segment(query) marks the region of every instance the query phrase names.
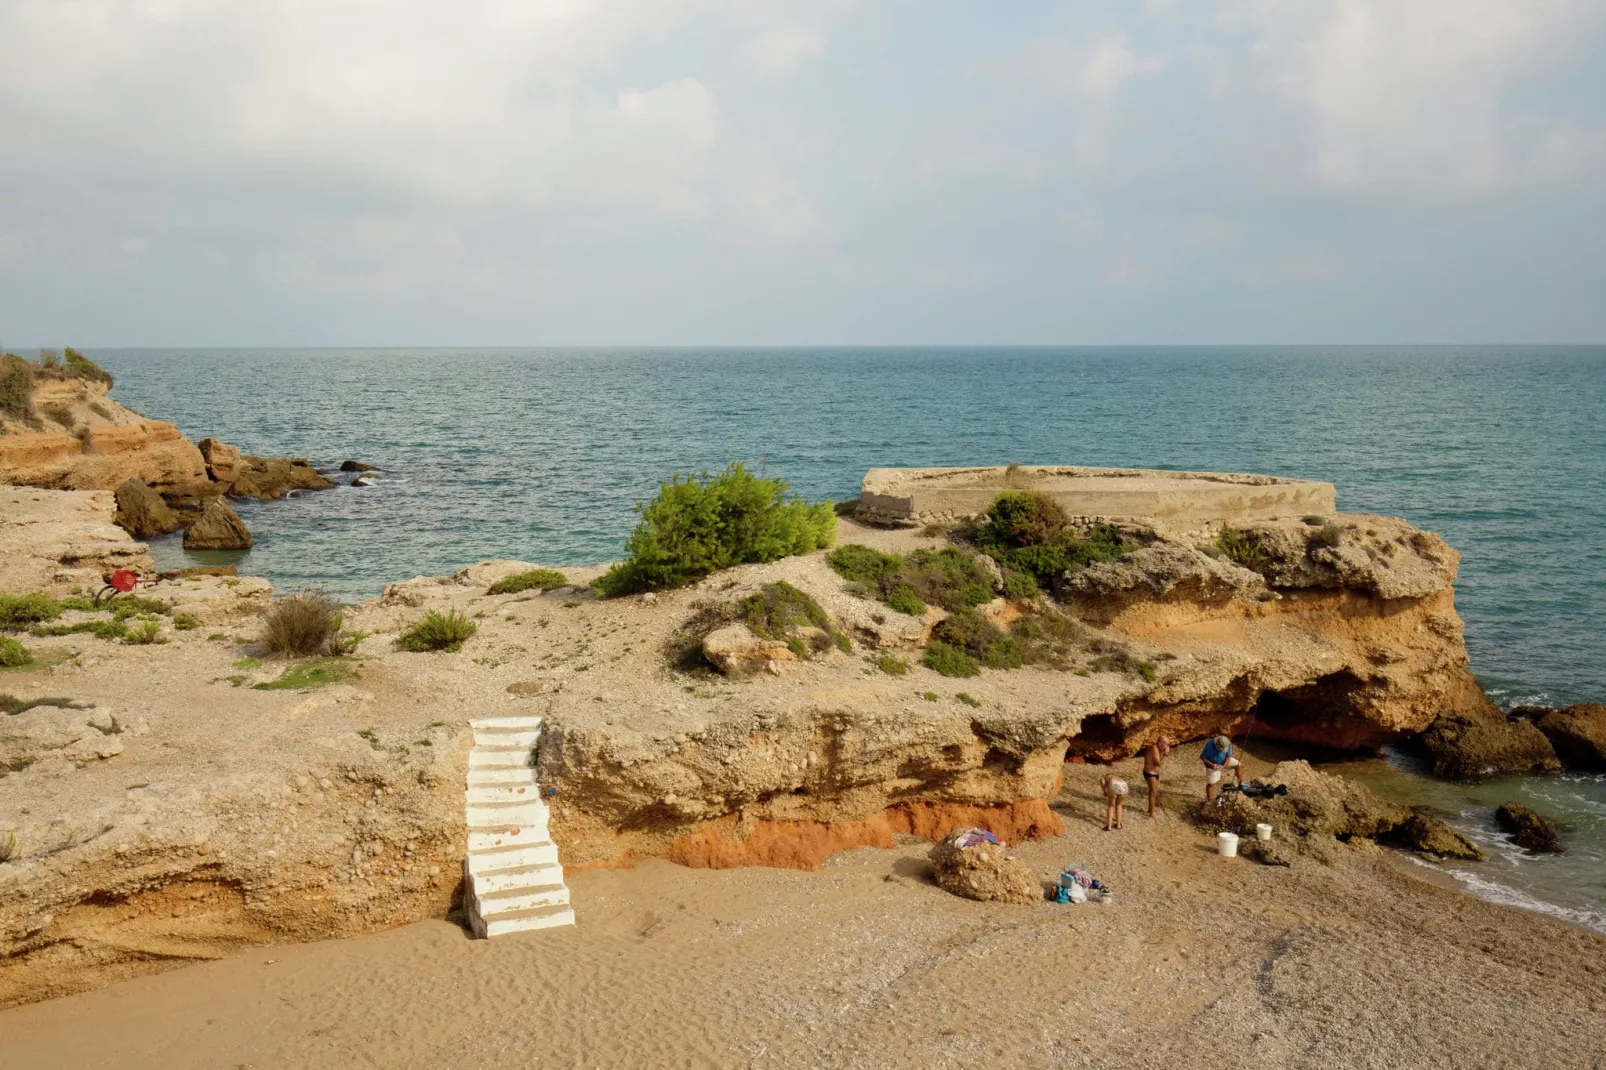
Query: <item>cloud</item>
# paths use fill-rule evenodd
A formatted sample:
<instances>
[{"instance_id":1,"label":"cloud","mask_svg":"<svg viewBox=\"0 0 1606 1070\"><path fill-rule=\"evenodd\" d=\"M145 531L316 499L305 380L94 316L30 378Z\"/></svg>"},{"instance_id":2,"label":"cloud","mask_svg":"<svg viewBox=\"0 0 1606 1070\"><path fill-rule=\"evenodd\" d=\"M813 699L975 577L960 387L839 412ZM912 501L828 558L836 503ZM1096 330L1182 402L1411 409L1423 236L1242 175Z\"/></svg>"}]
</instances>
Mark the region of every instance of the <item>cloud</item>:
<instances>
[{"instance_id":1,"label":"cloud","mask_svg":"<svg viewBox=\"0 0 1606 1070\"><path fill-rule=\"evenodd\" d=\"M1565 65L1566 54L1601 23L1600 6L1574 0L1322 0L1318 3L1267 0L1234 6L1232 13L1256 31L1255 56L1271 68L1282 95L1302 108L1307 116L1311 174L1331 187L1393 186L1420 189L1476 190L1556 174L1558 166L1582 163L1594 134L1573 128L1565 118L1524 107L1513 91L1540 83Z\"/></svg>"},{"instance_id":2,"label":"cloud","mask_svg":"<svg viewBox=\"0 0 1606 1070\"><path fill-rule=\"evenodd\" d=\"M1162 55L1142 56L1135 52L1124 33L1095 38L1065 35L1046 37L1032 42L1025 60L1025 67L1037 81L1061 91L1072 93L1092 101L1107 101L1130 79L1163 71L1167 59Z\"/></svg>"}]
</instances>

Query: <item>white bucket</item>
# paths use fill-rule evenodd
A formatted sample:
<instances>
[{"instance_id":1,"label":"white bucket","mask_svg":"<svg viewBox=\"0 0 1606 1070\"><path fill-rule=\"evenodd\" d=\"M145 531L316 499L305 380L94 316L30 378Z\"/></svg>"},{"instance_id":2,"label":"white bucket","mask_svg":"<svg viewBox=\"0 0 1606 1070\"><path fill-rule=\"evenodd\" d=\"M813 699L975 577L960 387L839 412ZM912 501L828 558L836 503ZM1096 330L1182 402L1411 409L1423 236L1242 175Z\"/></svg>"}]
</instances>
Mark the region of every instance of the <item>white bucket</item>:
<instances>
[{"instance_id":1,"label":"white bucket","mask_svg":"<svg viewBox=\"0 0 1606 1070\"><path fill-rule=\"evenodd\" d=\"M1273 826L1267 823L1259 823L1255 826L1256 832L1256 836L1259 841L1266 842L1272 840Z\"/></svg>"},{"instance_id":2,"label":"white bucket","mask_svg":"<svg viewBox=\"0 0 1606 1070\"><path fill-rule=\"evenodd\" d=\"M1236 834L1228 832L1219 832L1218 837L1218 854L1223 857L1237 857L1239 838Z\"/></svg>"}]
</instances>

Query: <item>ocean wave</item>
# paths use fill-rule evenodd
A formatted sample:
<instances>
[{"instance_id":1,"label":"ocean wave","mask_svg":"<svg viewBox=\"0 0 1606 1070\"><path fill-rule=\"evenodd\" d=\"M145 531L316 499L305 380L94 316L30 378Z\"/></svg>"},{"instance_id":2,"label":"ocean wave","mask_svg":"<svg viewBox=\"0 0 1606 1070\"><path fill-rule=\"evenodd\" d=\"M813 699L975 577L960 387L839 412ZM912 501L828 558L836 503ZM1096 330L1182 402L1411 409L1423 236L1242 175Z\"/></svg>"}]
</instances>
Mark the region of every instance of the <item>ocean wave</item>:
<instances>
[{"instance_id":1,"label":"ocean wave","mask_svg":"<svg viewBox=\"0 0 1606 1070\"><path fill-rule=\"evenodd\" d=\"M1486 900L1550 916L1566 922L1606 934L1606 913L1589 909L1567 907L1538 898L1521 890L1461 869L1443 869L1412 857L1413 863L1448 874L1465 886L1468 891Z\"/></svg>"}]
</instances>

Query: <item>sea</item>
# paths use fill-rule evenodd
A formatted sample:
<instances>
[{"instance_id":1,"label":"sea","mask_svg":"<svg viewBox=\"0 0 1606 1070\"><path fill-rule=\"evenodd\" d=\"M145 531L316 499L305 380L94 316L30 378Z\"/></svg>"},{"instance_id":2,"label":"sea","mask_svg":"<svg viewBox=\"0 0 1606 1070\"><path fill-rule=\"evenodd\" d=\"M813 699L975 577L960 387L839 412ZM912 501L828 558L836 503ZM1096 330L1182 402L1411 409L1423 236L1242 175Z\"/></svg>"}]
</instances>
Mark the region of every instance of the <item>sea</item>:
<instances>
[{"instance_id":1,"label":"sea","mask_svg":"<svg viewBox=\"0 0 1606 1070\"><path fill-rule=\"evenodd\" d=\"M1075 347L87 350L117 377L116 399L154 418L172 420L194 440L211 434L258 456L304 456L320 467L352 459L379 467L376 483L238 507L257 544L242 555L187 555L174 538L152 544L159 566L231 562L287 591L316 586L350 602L378 596L386 584L501 556L563 567L615 560L643 502L672 474L714 472L738 460L810 498L852 499L869 467L1004 464L1066 464L1256 472L1334 482L1340 509L1403 517L1444 537L1463 554L1456 596L1475 673L1502 705L1606 700L1606 346L1504 347ZM1342 765L1390 797L1434 804L1492 854L1489 863L1452 867L1468 890L1606 932L1606 775L1572 773L1467 786L1430 781L1408 752ZM1517 797L1561 822L1568 853L1537 859L1509 847L1492 823L1493 806Z\"/></svg>"}]
</instances>

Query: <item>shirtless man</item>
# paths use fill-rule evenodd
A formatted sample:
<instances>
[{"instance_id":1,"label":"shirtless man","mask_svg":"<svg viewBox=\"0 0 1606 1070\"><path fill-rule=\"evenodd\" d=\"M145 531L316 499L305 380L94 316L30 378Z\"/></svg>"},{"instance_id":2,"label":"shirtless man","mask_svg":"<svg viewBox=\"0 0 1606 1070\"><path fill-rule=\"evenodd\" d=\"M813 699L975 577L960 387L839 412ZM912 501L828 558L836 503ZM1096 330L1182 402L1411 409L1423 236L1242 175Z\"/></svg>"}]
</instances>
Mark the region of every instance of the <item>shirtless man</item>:
<instances>
[{"instance_id":1,"label":"shirtless man","mask_svg":"<svg viewBox=\"0 0 1606 1070\"><path fill-rule=\"evenodd\" d=\"M1161 808L1159 801L1159 785L1161 770L1172 746L1173 742L1168 735L1162 734L1145 748L1144 753L1143 775L1148 791L1148 816L1154 819Z\"/></svg>"}]
</instances>

